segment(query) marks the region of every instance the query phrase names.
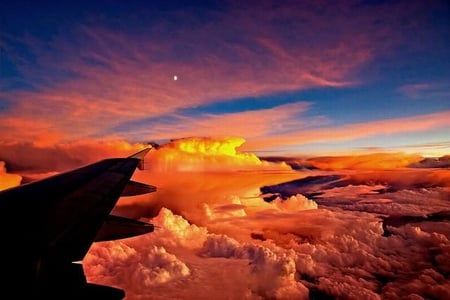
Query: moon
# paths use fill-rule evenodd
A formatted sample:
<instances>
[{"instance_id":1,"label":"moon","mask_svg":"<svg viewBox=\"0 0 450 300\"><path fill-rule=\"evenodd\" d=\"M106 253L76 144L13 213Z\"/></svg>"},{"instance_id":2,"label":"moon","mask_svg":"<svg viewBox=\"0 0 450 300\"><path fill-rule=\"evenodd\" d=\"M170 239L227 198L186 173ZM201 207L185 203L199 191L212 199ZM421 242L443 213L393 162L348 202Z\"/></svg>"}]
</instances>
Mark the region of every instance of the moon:
<instances>
[{"instance_id":1,"label":"moon","mask_svg":"<svg viewBox=\"0 0 450 300\"><path fill-rule=\"evenodd\" d=\"M174 81L177 81L178 77L177 75L174 75L173 78Z\"/></svg>"}]
</instances>

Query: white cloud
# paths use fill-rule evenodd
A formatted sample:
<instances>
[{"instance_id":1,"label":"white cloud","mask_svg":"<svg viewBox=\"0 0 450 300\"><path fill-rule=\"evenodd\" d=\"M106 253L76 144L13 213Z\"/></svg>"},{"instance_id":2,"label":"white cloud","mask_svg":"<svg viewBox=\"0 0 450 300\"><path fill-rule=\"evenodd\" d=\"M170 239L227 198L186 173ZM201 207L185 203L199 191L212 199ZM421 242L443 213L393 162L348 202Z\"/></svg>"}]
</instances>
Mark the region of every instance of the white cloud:
<instances>
[{"instance_id":1,"label":"white cloud","mask_svg":"<svg viewBox=\"0 0 450 300\"><path fill-rule=\"evenodd\" d=\"M312 200L311 200L300 194L296 194L284 200L279 197L270 203L282 211L293 212L304 210L316 209L318 208L317 203Z\"/></svg>"}]
</instances>

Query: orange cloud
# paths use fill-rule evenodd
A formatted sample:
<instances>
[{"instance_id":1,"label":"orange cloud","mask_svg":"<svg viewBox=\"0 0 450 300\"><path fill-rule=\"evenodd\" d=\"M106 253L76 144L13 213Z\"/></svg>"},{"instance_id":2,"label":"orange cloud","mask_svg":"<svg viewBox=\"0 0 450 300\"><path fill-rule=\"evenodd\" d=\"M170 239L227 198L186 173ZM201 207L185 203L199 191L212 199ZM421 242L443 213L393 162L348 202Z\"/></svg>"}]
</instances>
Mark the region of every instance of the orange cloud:
<instances>
[{"instance_id":1,"label":"orange cloud","mask_svg":"<svg viewBox=\"0 0 450 300\"><path fill-rule=\"evenodd\" d=\"M174 140L162 146L148 156L146 162L151 170L156 170L162 172L187 171L235 171L262 170L266 169L273 170L289 170L292 169L285 164L276 164L260 160L254 153L243 153L237 149L246 141L242 138L235 137L209 138L193 137Z\"/></svg>"},{"instance_id":2,"label":"orange cloud","mask_svg":"<svg viewBox=\"0 0 450 300\"><path fill-rule=\"evenodd\" d=\"M1 161L0 162L0 191L9 188L17 186L21 183L22 178L20 175L8 173L5 164L5 162Z\"/></svg>"},{"instance_id":3,"label":"orange cloud","mask_svg":"<svg viewBox=\"0 0 450 300\"><path fill-rule=\"evenodd\" d=\"M414 163L421 161L423 157L419 155L396 153L374 153L374 154L347 156L325 157L310 158L307 161L314 166L320 169L327 170L349 169L358 170L371 169L369 170L404 168Z\"/></svg>"},{"instance_id":4,"label":"orange cloud","mask_svg":"<svg viewBox=\"0 0 450 300\"><path fill-rule=\"evenodd\" d=\"M18 68L36 89L25 92L4 92L1 96L10 100L11 104L0 119L0 125L4 125L3 116L16 119L24 125L12 135L5 135L12 141L29 141L32 125L23 122L30 120L59 134L61 141L104 135L126 122L172 114L182 109L195 107L224 100L326 86L343 86L355 83L354 72L375 56L375 43L366 35L366 31L355 33L347 18L334 18L326 19L308 10L297 9L273 8L267 11L257 8L243 14L241 8L231 7L231 11L216 16L215 21L208 26L176 27L163 22L158 33L114 31L95 25L84 25L64 35L55 35L51 42L45 45L33 39L20 41L17 37L14 42L22 42L36 57L36 67L18 64ZM341 33L339 38L327 39L315 33L341 25L351 31ZM303 36L304 40L295 40L275 25L280 20L288 22L299 31L295 36ZM301 15L325 28L305 27ZM358 16L368 27L371 23ZM173 80L173 74L178 74L178 81ZM171 32L170 37L162 34L167 31ZM54 74L66 74L57 79Z\"/></svg>"},{"instance_id":5,"label":"orange cloud","mask_svg":"<svg viewBox=\"0 0 450 300\"><path fill-rule=\"evenodd\" d=\"M10 143L0 142L0 158L8 164L10 170L28 176L43 173L40 175L45 176L47 172L59 172L64 171L102 159L110 157L123 157L132 154L145 147L145 145L137 143L130 143L120 140L106 140L102 141L82 140L74 142L60 143L55 145L27 142L29 143Z\"/></svg>"},{"instance_id":6,"label":"orange cloud","mask_svg":"<svg viewBox=\"0 0 450 300\"><path fill-rule=\"evenodd\" d=\"M438 186L447 188L447 195L444 189L441 192L444 199L448 196L448 188L450 188L450 172L445 169L405 169L401 170L380 170L373 172L356 172L348 175L353 185L372 183L384 184L397 189L407 189L416 186L414 187L430 188Z\"/></svg>"},{"instance_id":7,"label":"orange cloud","mask_svg":"<svg viewBox=\"0 0 450 300\"><path fill-rule=\"evenodd\" d=\"M47 120L35 118L31 116L21 115L9 115L4 117L0 117L0 123L2 127L1 133L3 142L11 142L15 141L19 138L20 141L24 141L42 145L48 145L60 141L62 134L58 128Z\"/></svg>"}]
</instances>

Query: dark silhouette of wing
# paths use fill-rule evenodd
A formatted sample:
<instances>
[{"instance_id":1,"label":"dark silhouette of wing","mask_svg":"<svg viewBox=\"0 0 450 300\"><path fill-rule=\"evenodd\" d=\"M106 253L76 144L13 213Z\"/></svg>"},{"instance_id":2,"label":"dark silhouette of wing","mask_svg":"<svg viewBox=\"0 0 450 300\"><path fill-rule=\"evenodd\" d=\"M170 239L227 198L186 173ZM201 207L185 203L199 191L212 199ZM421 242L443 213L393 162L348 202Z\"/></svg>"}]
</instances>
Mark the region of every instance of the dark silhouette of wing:
<instances>
[{"instance_id":1,"label":"dark silhouette of wing","mask_svg":"<svg viewBox=\"0 0 450 300\"><path fill-rule=\"evenodd\" d=\"M143 167L143 158L151 148L147 148L126 158L115 158L107 159L67 172L0 192L0 235L2 242L4 280L0 281L3 286L2 293L10 292L19 299L59 299L122 299L125 293L120 289L88 283L84 275L82 265L78 262L82 260L93 242L113 237L121 238L153 231L154 225L109 215L124 190L133 195L155 191L153 186L133 182L129 185L130 179L137 168Z\"/></svg>"}]
</instances>

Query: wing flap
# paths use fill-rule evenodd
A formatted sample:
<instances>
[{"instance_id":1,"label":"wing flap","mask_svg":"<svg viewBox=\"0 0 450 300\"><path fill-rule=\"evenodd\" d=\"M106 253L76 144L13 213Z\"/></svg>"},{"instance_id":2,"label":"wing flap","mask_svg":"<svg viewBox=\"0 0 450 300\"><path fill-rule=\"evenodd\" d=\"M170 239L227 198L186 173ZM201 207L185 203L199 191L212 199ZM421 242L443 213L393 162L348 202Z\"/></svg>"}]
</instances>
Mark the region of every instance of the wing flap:
<instances>
[{"instance_id":1,"label":"wing flap","mask_svg":"<svg viewBox=\"0 0 450 300\"><path fill-rule=\"evenodd\" d=\"M107 241L126 238L134 236L140 235L154 231L154 225L149 223L142 222L137 220L127 218L113 215L109 215L109 216L105 221L102 227L97 234L95 241Z\"/></svg>"},{"instance_id":2,"label":"wing flap","mask_svg":"<svg viewBox=\"0 0 450 300\"><path fill-rule=\"evenodd\" d=\"M121 196L133 196L151 193L156 191L158 189L154 186L130 180L122 192Z\"/></svg>"}]
</instances>

